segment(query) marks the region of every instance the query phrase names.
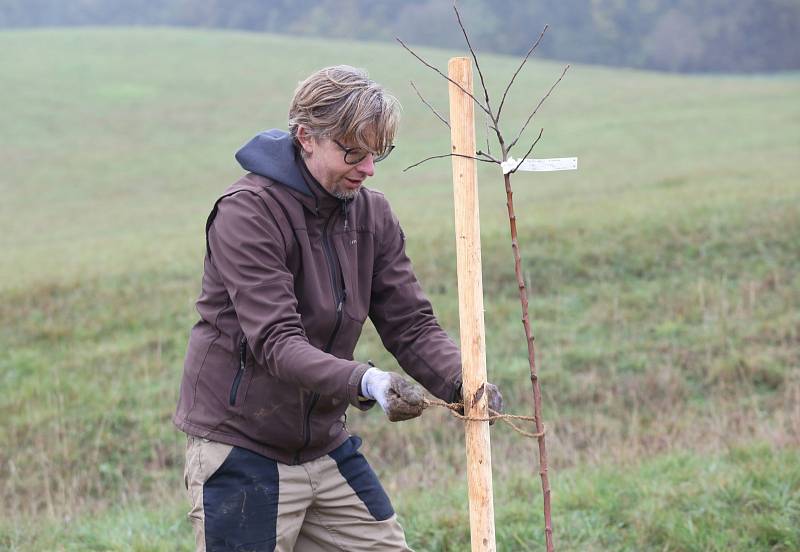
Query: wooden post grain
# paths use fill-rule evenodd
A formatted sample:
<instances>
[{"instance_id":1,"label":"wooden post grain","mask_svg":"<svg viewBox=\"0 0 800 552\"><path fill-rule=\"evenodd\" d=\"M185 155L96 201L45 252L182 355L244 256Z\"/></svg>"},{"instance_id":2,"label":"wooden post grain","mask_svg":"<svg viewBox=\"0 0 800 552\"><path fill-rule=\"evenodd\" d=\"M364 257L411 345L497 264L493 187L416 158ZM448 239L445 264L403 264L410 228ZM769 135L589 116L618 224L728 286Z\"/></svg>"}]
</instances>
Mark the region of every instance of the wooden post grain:
<instances>
[{"instance_id":1,"label":"wooden post grain","mask_svg":"<svg viewBox=\"0 0 800 552\"><path fill-rule=\"evenodd\" d=\"M487 395L481 391L487 379L486 364L479 214L476 165L476 161L459 155L474 157L476 152L473 99L463 91L473 91L472 66L469 57L451 58L448 65L449 78L460 86L449 83L451 137L454 193L459 307L463 383L462 390L466 416L488 417ZM488 421L467 421L465 425L469 503L472 552L492 552L496 551L492 485L490 439Z\"/></svg>"}]
</instances>

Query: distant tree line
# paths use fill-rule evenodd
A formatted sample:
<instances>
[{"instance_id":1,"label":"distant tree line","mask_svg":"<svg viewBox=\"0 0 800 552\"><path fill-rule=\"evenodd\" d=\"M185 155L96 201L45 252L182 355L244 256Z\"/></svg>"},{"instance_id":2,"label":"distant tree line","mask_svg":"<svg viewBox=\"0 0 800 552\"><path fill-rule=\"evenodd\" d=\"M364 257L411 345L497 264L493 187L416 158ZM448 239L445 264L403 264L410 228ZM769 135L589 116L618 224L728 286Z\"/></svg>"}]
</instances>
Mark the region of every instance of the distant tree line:
<instances>
[{"instance_id":1,"label":"distant tree line","mask_svg":"<svg viewBox=\"0 0 800 552\"><path fill-rule=\"evenodd\" d=\"M552 26L538 52L541 56L573 61L683 72L717 71L734 72L762 72L800 69L800 0L461 0L458 5L478 50L512 54L524 53L546 22ZM399 35L406 42L446 47L461 47L463 38L454 24L451 0L19 0L0 0L0 28L87 25L171 25L239 29L262 32L372 40L389 40Z\"/></svg>"}]
</instances>

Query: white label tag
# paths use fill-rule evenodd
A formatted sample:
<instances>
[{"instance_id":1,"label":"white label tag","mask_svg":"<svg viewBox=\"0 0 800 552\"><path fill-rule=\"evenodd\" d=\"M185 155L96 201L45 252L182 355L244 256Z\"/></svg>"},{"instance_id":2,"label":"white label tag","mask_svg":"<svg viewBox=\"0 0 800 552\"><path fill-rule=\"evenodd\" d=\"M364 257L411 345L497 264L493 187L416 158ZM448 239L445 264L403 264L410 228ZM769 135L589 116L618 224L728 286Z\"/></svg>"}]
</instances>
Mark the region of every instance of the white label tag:
<instances>
[{"instance_id":1,"label":"white label tag","mask_svg":"<svg viewBox=\"0 0 800 552\"><path fill-rule=\"evenodd\" d=\"M526 171L549 171L572 170L577 170L577 157L541 159L523 159L521 165L519 160L509 156L508 160L501 163L503 174L508 174L519 164L519 170Z\"/></svg>"}]
</instances>

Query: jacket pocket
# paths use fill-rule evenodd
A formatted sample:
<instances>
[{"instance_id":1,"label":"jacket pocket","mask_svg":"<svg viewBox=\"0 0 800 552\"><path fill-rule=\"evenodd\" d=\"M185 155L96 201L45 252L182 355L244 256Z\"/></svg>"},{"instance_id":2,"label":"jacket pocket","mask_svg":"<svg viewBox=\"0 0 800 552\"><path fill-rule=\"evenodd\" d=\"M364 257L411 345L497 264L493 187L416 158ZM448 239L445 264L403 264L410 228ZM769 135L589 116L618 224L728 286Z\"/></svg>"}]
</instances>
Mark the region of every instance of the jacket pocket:
<instances>
[{"instance_id":1,"label":"jacket pocket","mask_svg":"<svg viewBox=\"0 0 800 552\"><path fill-rule=\"evenodd\" d=\"M239 347L239 366L230 389L229 400L230 406L235 406L239 388L241 382L246 370L247 350L247 341L245 337L243 337L240 342Z\"/></svg>"}]
</instances>

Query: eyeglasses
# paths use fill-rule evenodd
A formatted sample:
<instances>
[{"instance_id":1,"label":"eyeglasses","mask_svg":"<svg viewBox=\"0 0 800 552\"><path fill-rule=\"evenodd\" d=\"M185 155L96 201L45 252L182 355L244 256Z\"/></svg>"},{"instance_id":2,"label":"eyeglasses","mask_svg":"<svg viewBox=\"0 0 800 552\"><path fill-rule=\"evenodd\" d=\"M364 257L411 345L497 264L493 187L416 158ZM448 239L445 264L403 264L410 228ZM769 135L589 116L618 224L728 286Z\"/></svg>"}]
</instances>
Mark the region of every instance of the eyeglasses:
<instances>
[{"instance_id":1,"label":"eyeglasses","mask_svg":"<svg viewBox=\"0 0 800 552\"><path fill-rule=\"evenodd\" d=\"M365 150L361 148L348 148L341 144L338 140L332 139L335 144L344 151L344 160L347 165L356 165L366 158L371 152ZM373 154L373 162L377 163L387 158L394 148L394 145L390 145L380 154Z\"/></svg>"}]
</instances>

